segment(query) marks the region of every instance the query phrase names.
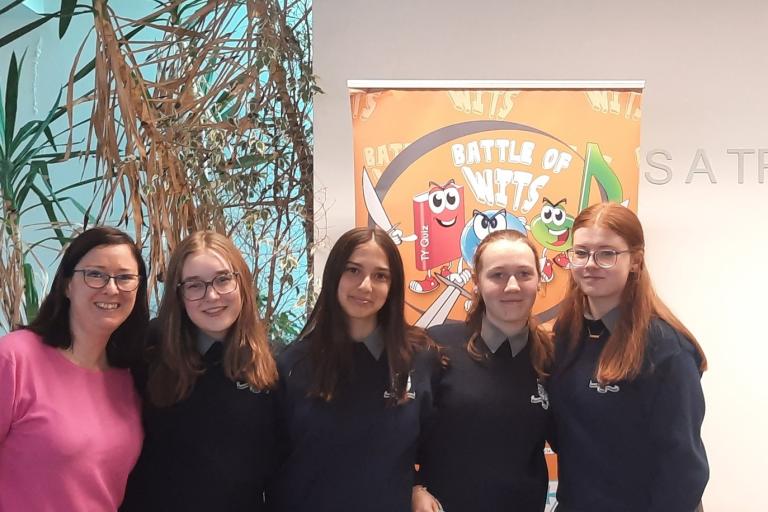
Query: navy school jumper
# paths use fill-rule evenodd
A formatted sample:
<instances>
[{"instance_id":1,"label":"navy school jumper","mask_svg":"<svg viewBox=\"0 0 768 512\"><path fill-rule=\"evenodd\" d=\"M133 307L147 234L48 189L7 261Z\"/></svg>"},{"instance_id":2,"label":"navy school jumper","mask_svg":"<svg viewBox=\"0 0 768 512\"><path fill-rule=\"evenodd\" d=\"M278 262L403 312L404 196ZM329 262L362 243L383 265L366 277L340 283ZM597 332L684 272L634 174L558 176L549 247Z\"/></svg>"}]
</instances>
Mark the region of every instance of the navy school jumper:
<instances>
[{"instance_id":1,"label":"navy school jumper","mask_svg":"<svg viewBox=\"0 0 768 512\"><path fill-rule=\"evenodd\" d=\"M556 336L556 368L550 380L550 396L557 429L557 450L559 459L558 512L692 512L697 508L709 477L708 463L700 432L705 410L704 399L700 383L699 358L693 347L683 336L664 321L654 317L650 325L643 369L637 379L605 385L597 383L594 376L598 360L616 317L616 309L604 317L605 322L586 320L582 339L575 353L568 354L563 336ZM602 333L597 339L590 339L587 329L594 335Z\"/></svg>"},{"instance_id":2,"label":"navy school jumper","mask_svg":"<svg viewBox=\"0 0 768 512\"><path fill-rule=\"evenodd\" d=\"M449 361L436 390L435 406L437 410L429 424L419 458L421 466L418 478L449 512L540 512L544 510L548 486L548 474L543 450L551 420L547 395L533 367L530 357L530 337L520 352L513 356L507 340L493 353L481 337L476 345L483 354L483 360L475 360L466 350L471 332L464 322L433 327L428 330L428 335L442 347Z\"/></svg>"},{"instance_id":3,"label":"navy school jumper","mask_svg":"<svg viewBox=\"0 0 768 512\"><path fill-rule=\"evenodd\" d=\"M353 373L340 377L336 395L330 402L307 396L313 374L309 340L305 339L291 344L277 360L280 377L278 393L279 427L282 437L283 463L274 482L266 496L271 512L409 512L410 508L417 444L422 425L430 413L432 404L432 379L440 368L436 350L418 350L414 357L411 374L411 400L396 406L384 396L390 389L386 352L376 359L364 343L350 342Z\"/></svg>"},{"instance_id":4,"label":"navy school jumper","mask_svg":"<svg viewBox=\"0 0 768 512\"><path fill-rule=\"evenodd\" d=\"M224 346L218 341L202 356L204 373L198 377L189 397L170 407L153 407L145 396L143 418L145 437L142 453L129 479L121 512L256 512L265 510L264 491L267 479L274 473L276 443L274 394L266 390L251 389L247 384L235 382L226 377L221 360ZM133 372L142 393L146 380L146 368Z\"/></svg>"}]
</instances>

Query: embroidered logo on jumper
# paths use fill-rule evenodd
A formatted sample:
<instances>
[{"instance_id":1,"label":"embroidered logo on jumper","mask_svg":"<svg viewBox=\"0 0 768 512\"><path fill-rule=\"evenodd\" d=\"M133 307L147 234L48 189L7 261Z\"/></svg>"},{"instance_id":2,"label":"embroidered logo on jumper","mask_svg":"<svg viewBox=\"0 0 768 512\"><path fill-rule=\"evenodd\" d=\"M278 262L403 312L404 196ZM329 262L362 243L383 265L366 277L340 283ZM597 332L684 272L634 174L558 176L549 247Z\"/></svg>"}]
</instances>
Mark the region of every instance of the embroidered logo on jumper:
<instances>
[{"instance_id":1,"label":"embroidered logo on jumper","mask_svg":"<svg viewBox=\"0 0 768 512\"><path fill-rule=\"evenodd\" d=\"M537 391L538 395L531 395L530 400L531 404L540 404L544 410L548 410L549 406L549 402L548 395L545 389L541 383L537 379Z\"/></svg>"},{"instance_id":2,"label":"embroidered logo on jumper","mask_svg":"<svg viewBox=\"0 0 768 512\"><path fill-rule=\"evenodd\" d=\"M620 388L618 385L606 385L604 386L597 382L595 382L590 379L589 386L590 388L595 389L598 393L602 394L606 394L608 392L612 392L614 393L619 392Z\"/></svg>"},{"instance_id":3,"label":"embroidered logo on jumper","mask_svg":"<svg viewBox=\"0 0 768 512\"><path fill-rule=\"evenodd\" d=\"M236 386L238 390L242 390L249 389L251 393L258 394L264 393L265 394L269 394L269 390L261 390L257 388L246 382L237 381Z\"/></svg>"},{"instance_id":4,"label":"embroidered logo on jumper","mask_svg":"<svg viewBox=\"0 0 768 512\"><path fill-rule=\"evenodd\" d=\"M411 374L409 373L406 385L406 397L409 399L415 399L416 395L415 391L412 386ZM395 393L388 390L386 390L383 395L384 399L391 399L396 397ZM392 387L394 389L394 383Z\"/></svg>"}]
</instances>

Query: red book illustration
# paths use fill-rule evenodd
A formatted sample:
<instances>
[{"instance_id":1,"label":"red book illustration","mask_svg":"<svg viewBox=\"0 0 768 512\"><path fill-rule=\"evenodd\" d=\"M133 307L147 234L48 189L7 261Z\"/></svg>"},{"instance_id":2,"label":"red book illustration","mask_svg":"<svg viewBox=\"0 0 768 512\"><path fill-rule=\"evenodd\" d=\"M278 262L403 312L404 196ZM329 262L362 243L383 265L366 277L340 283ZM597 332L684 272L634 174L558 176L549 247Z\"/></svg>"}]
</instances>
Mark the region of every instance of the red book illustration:
<instances>
[{"instance_id":1,"label":"red book illustration","mask_svg":"<svg viewBox=\"0 0 768 512\"><path fill-rule=\"evenodd\" d=\"M415 196L413 200L414 224L414 231L417 236L415 248L415 262L417 270L430 270L447 264L461 257L460 241L465 222L463 187L456 185L452 180L443 186L433 184L429 191Z\"/></svg>"}]
</instances>

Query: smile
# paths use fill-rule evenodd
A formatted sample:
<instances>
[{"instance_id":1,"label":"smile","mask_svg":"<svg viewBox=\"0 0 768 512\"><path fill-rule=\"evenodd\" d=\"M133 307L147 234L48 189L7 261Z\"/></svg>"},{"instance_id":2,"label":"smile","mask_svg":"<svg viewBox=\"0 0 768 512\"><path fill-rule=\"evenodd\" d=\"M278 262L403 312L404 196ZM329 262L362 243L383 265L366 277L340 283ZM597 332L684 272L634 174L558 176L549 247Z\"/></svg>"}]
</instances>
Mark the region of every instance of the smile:
<instances>
[{"instance_id":1,"label":"smile","mask_svg":"<svg viewBox=\"0 0 768 512\"><path fill-rule=\"evenodd\" d=\"M104 310L114 310L120 307L120 305L115 303L106 303L98 302L94 305L98 308Z\"/></svg>"},{"instance_id":2,"label":"smile","mask_svg":"<svg viewBox=\"0 0 768 512\"><path fill-rule=\"evenodd\" d=\"M227 306L219 306L215 307L203 310L203 313L210 315L215 315L225 310Z\"/></svg>"},{"instance_id":3,"label":"smile","mask_svg":"<svg viewBox=\"0 0 768 512\"><path fill-rule=\"evenodd\" d=\"M372 303L372 300L363 298L355 297L350 297L351 300L360 304L365 305Z\"/></svg>"},{"instance_id":4,"label":"smile","mask_svg":"<svg viewBox=\"0 0 768 512\"><path fill-rule=\"evenodd\" d=\"M445 228L451 227L456 224L457 217L454 217L452 220L448 221L443 221L440 219L435 219L437 223L441 226Z\"/></svg>"},{"instance_id":5,"label":"smile","mask_svg":"<svg viewBox=\"0 0 768 512\"><path fill-rule=\"evenodd\" d=\"M571 229L567 228L562 230L548 230L551 235L557 238L556 242L552 242L552 246L560 246L566 243L569 237L570 230Z\"/></svg>"}]
</instances>

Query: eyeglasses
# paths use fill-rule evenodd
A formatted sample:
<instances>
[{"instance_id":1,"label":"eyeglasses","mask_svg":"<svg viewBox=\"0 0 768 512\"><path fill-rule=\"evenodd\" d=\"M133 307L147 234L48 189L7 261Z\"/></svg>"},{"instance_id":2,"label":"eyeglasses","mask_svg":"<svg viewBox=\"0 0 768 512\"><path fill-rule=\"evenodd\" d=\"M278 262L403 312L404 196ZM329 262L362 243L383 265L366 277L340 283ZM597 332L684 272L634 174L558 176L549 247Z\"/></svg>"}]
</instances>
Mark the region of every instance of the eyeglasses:
<instances>
[{"instance_id":1,"label":"eyeglasses","mask_svg":"<svg viewBox=\"0 0 768 512\"><path fill-rule=\"evenodd\" d=\"M602 249L593 251L589 251L584 249L569 249L567 253L570 263L574 267L585 267L588 263L591 256L596 265L605 269L612 268L616 263L619 254L632 252L628 250L618 251L611 249Z\"/></svg>"},{"instance_id":2,"label":"eyeglasses","mask_svg":"<svg viewBox=\"0 0 768 512\"><path fill-rule=\"evenodd\" d=\"M238 282L236 278L239 274L238 272L228 272L230 273L220 274L210 281L206 281L198 279L185 280L177 285L184 299L190 301L195 301L203 299L206 296L209 285L220 295L228 294L236 290L238 286Z\"/></svg>"},{"instance_id":3,"label":"eyeglasses","mask_svg":"<svg viewBox=\"0 0 768 512\"><path fill-rule=\"evenodd\" d=\"M106 287L110 280L114 279L116 285L119 290L125 292L130 292L135 290L139 285L143 276L132 274L123 274L113 275L94 269L74 269L73 272L81 273L84 281L87 286L94 289L100 289Z\"/></svg>"}]
</instances>

